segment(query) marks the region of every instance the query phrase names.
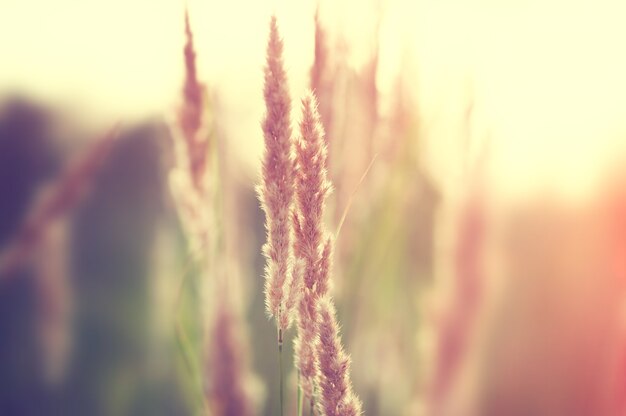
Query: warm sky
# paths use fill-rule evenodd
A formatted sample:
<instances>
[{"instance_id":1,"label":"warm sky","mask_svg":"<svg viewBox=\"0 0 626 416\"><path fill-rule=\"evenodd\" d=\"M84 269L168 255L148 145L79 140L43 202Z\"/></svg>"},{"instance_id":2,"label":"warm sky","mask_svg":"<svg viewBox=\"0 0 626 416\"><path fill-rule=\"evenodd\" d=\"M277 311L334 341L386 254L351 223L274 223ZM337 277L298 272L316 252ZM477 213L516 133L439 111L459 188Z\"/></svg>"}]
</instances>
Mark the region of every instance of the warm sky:
<instances>
[{"instance_id":1,"label":"warm sky","mask_svg":"<svg viewBox=\"0 0 626 416\"><path fill-rule=\"evenodd\" d=\"M624 51L626 5L619 1L511 0L351 0L322 2L322 15L330 31L341 32L353 43L352 63L358 66L371 48L371 29L377 13L382 13L380 89L387 89L406 50L412 57L408 59L426 118L436 120L428 156L434 170L445 171L459 147L453 126L470 91L474 97L480 132L489 131L495 168L502 181L517 189L550 182L569 190L587 189L608 161L626 150L626 55ZM106 120L127 116L138 117L149 113L166 114L175 105L182 73L182 0L1 0L0 5L0 96L10 89L22 89L44 99L75 105ZM304 91L312 58L314 1L188 0L199 56L200 75L219 92L226 124L234 126L232 134L246 143L248 161L257 160L260 149L261 74L269 13L276 11L286 44L286 60L294 98Z\"/></svg>"}]
</instances>

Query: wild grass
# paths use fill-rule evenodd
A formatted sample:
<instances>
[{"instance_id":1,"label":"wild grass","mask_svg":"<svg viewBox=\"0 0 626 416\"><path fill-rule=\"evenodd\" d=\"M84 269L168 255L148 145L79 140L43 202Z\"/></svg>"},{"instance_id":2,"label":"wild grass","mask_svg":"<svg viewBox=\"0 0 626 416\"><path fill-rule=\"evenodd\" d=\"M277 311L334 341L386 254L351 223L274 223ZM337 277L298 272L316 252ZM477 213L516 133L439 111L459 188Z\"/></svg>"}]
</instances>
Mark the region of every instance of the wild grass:
<instances>
[{"instance_id":1,"label":"wild grass","mask_svg":"<svg viewBox=\"0 0 626 416\"><path fill-rule=\"evenodd\" d=\"M26 329L23 310L14 308L11 290L28 292L15 277L28 272L38 274L45 322L82 341L75 362L99 365L86 376L64 360L64 352L51 330L42 336L47 361L58 361L66 371L51 370L60 386L71 376L64 394L89 408L115 414L196 414L220 416L286 415L331 416L384 415L434 416L513 415L615 415L624 413L624 334L622 313L626 279L623 182L594 196L595 201L572 208L553 202L503 209L492 217L492 190L482 176L490 155L479 155L475 173L468 170L472 126L462 124L454 170L434 179L429 144L441 138L430 131L415 90L422 85L404 65L392 86L383 91L379 82L388 52L381 42L391 29L380 9L374 20L371 47L360 66L353 63L349 43L325 24L332 10L320 2L310 16L310 41L306 46L292 36L293 22L270 17L263 62L253 69L264 82L255 87L265 109L255 133L263 145L256 182L234 150L249 143L230 129L232 108L221 105L224 92L197 63L201 43L191 23L200 16L185 12L179 61L183 70L176 108L169 110L167 140L155 153L166 162L167 191L139 208L141 216L164 198L157 231L142 228L142 247L132 247L135 217L122 215L133 208L106 202L140 193L147 178L132 182L133 170L116 172L107 195L91 202L92 215L72 226L93 232L76 243L53 233L80 205L98 173L117 139L115 129L97 140L29 206L17 230L0 252L0 326L7 331L0 341L8 345ZM290 48L308 48L312 59L307 88L293 89ZM145 350L139 344L119 353L131 333L161 352L144 367ZM170 243L157 253L174 261L133 261L152 251L148 242L162 237ZM152 318L141 320L143 308L165 321L162 338L146 336ZM93 276L59 261L73 248L80 255L77 264L95 263ZM80 244L119 229L121 237L86 251ZM131 279L156 274L167 298L143 303L158 279ZM68 307L88 316L75 333L70 334ZM9 395L23 384L0 384L0 414ZM12 355L0 349L0 364L10 369ZM72 276L78 283L73 292L59 275ZM475 117L473 101L465 112L467 119ZM234 111L236 123L249 115ZM307 91L292 98L291 91Z\"/></svg>"}]
</instances>

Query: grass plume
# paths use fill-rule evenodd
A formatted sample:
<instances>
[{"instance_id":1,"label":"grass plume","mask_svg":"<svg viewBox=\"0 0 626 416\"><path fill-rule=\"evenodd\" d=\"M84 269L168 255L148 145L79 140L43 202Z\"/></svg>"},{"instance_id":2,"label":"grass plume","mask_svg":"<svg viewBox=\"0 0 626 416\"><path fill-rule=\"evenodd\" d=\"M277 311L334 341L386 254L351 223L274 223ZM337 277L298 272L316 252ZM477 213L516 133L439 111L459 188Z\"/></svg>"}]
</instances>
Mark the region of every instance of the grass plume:
<instances>
[{"instance_id":1,"label":"grass plume","mask_svg":"<svg viewBox=\"0 0 626 416\"><path fill-rule=\"evenodd\" d=\"M266 113L262 124L265 143L265 152L262 169L262 182L258 189L259 198L266 218L267 241L263 249L267 262L265 272L265 293L266 307L268 314L276 319L279 333L279 341L282 341L281 333L288 328L291 322L291 312L286 301L285 290L289 290L287 297L292 299L294 280L291 275L292 261L292 232L290 220L294 190L294 161L292 155L292 144L290 120L291 105L283 59L283 42L279 35L276 17L271 17L270 30L266 58L264 96L266 107Z\"/></svg>"},{"instance_id":2,"label":"grass plume","mask_svg":"<svg viewBox=\"0 0 626 416\"><path fill-rule=\"evenodd\" d=\"M320 337L318 352L320 373L319 377L320 395L320 408L325 416L356 416L362 414L362 406L352 389L350 378L350 359L344 350L341 344L339 326L337 322L335 309L331 299L327 297L319 301L319 313L320 319L319 323Z\"/></svg>"},{"instance_id":3,"label":"grass plume","mask_svg":"<svg viewBox=\"0 0 626 416\"><path fill-rule=\"evenodd\" d=\"M323 226L326 200L332 188L327 176L327 150L315 96L310 92L302 100L302 119L300 125L300 138L296 144L297 177L296 190L297 209L293 216L295 238L294 251L298 260L302 265L302 295L298 310L298 336L295 342L296 365L300 372L300 383L304 396L312 402L317 400L321 413L330 416L356 415L360 413L360 403L352 392L348 368L348 358L342 348L333 304L328 295L332 253L332 239Z\"/></svg>"}]
</instances>

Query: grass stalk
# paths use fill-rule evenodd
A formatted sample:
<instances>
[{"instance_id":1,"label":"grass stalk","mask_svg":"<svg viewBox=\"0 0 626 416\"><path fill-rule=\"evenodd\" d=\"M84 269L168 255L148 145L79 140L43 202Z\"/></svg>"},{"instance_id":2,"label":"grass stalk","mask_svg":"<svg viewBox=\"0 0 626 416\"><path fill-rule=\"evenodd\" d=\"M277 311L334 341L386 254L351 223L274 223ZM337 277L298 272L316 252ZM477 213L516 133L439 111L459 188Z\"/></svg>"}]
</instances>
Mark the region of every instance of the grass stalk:
<instances>
[{"instance_id":1,"label":"grass stalk","mask_svg":"<svg viewBox=\"0 0 626 416\"><path fill-rule=\"evenodd\" d=\"M297 416L302 416L303 406L303 400L302 389L300 385L300 372L298 369L297 378L298 385L297 388Z\"/></svg>"},{"instance_id":2,"label":"grass stalk","mask_svg":"<svg viewBox=\"0 0 626 416\"><path fill-rule=\"evenodd\" d=\"M279 365L279 386L280 408L280 415L283 416L284 414L284 392L283 369L282 348L283 344L282 329L278 329L278 343Z\"/></svg>"}]
</instances>

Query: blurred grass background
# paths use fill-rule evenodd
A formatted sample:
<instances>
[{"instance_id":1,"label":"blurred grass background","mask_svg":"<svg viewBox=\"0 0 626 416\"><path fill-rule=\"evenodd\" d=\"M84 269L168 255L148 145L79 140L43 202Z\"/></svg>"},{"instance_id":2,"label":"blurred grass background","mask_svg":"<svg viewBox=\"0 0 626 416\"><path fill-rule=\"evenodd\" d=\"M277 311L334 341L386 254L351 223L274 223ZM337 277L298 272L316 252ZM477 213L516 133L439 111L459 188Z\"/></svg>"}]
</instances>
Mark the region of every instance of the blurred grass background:
<instances>
[{"instance_id":1,"label":"blurred grass background","mask_svg":"<svg viewBox=\"0 0 626 416\"><path fill-rule=\"evenodd\" d=\"M278 414L277 361L274 326L264 312L261 246L265 240L262 214L254 191L261 143L261 76L267 16L276 11L286 45L286 60L294 101L311 82L311 66L325 58L316 89L329 140L330 177L335 187L326 224L334 232L348 212L336 242L333 287L345 346L352 358L353 380L367 415L619 415L623 408L625 206L623 202L624 108L623 60L617 57L623 33L618 5L610 2L568 6L561 2L443 3L390 1L355 3L251 4L189 1L200 72L209 89L217 209L214 226L219 252L215 259L232 290L253 375L248 381L259 415ZM170 193L168 177L175 162L170 127L183 80L183 9L179 3L119 5L80 5L64 0L57 3L9 2L0 38L16 39L0 49L7 62L0 72L0 253L5 253L45 190L58 183L66 167L92 149L103 126L124 121L100 167L84 178L87 186L75 206L63 213L24 261L0 276L0 415L179 415L207 413L207 359L215 300L202 257L191 248ZM287 409L296 408L291 331L286 336ZM119 26L89 27L99 12Z\"/></svg>"}]
</instances>

